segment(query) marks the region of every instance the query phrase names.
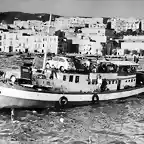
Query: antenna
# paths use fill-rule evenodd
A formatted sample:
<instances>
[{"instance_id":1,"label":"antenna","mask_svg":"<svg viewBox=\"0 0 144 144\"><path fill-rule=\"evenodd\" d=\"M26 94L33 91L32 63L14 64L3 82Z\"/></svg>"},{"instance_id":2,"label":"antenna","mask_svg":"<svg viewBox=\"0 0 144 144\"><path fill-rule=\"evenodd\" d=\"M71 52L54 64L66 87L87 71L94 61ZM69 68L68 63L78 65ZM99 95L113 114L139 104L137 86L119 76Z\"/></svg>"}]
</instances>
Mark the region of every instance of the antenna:
<instances>
[{"instance_id":1,"label":"antenna","mask_svg":"<svg viewBox=\"0 0 144 144\"><path fill-rule=\"evenodd\" d=\"M48 47L45 47L44 55L43 66L42 70L44 71L45 68L47 55ZM50 31L50 29L49 31L51 22L52 14L50 13L49 21L48 28L48 35ZM46 46L49 46L49 42L48 45Z\"/></svg>"}]
</instances>

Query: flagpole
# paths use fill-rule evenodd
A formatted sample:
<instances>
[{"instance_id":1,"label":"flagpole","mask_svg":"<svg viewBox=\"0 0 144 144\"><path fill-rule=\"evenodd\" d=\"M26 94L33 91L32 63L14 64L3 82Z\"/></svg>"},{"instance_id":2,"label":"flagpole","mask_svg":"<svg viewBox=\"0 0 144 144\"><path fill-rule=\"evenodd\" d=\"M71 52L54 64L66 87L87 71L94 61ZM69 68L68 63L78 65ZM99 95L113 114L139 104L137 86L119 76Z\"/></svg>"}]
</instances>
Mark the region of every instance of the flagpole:
<instances>
[{"instance_id":1,"label":"flagpole","mask_svg":"<svg viewBox=\"0 0 144 144\"><path fill-rule=\"evenodd\" d=\"M45 47L44 55L43 66L42 70L44 71L46 64L47 53L49 44L49 40L48 43L47 47ZM50 15L48 27L48 35L50 31L50 29L49 31L51 22L52 14L50 12Z\"/></svg>"}]
</instances>

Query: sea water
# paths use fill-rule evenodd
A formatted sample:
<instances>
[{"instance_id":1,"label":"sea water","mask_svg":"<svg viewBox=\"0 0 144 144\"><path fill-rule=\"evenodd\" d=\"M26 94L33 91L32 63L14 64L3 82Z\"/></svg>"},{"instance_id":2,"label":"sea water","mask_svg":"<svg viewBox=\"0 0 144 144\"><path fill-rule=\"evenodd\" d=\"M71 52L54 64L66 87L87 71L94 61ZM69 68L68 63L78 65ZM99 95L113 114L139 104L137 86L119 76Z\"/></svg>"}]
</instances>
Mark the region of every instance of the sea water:
<instances>
[{"instance_id":1,"label":"sea water","mask_svg":"<svg viewBox=\"0 0 144 144\"><path fill-rule=\"evenodd\" d=\"M47 144L144 144L144 100L143 96L140 97L134 98L134 97L121 100L117 100L102 102L98 105L78 107L62 110L58 112L49 109L37 110L15 110L15 121L12 122L10 118L10 110L0 110L0 135L1 143L5 141L10 142L30 143Z\"/></svg>"}]
</instances>

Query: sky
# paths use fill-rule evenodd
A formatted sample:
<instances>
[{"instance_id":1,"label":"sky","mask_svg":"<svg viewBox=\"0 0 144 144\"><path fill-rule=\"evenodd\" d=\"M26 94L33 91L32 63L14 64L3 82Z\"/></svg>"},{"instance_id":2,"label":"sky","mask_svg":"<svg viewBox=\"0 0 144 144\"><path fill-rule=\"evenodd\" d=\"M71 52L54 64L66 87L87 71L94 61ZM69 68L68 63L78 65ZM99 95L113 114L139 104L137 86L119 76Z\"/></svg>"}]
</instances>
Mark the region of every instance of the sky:
<instances>
[{"instance_id":1,"label":"sky","mask_svg":"<svg viewBox=\"0 0 144 144\"><path fill-rule=\"evenodd\" d=\"M60 15L65 16L84 16L89 17L87 16L98 17L113 17L115 16L129 18L127 17L144 18L144 0L0 0L0 10L1 12L12 11L18 11L30 13L51 13Z\"/></svg>"}]
</instances>

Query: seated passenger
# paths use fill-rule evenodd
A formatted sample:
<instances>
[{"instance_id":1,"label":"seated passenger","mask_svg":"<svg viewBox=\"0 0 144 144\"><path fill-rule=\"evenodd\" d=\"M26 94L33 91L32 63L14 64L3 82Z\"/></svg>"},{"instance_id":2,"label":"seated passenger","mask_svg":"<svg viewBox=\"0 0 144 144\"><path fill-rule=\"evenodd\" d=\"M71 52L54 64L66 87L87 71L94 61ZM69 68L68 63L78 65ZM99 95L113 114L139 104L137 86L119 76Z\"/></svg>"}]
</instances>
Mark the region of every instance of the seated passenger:
<instances>
[{"instance_id":1,"label":"seated passenger","mask_svg":"<svg viewBox=\"0 0 144 144\"><path fill-rule=\"evenodd\" d=\"M103 79L101 87L101 90L102 92L107 90L108 88L107 87L107 83L106 79Z\"/></svg>"}]
</instances>

